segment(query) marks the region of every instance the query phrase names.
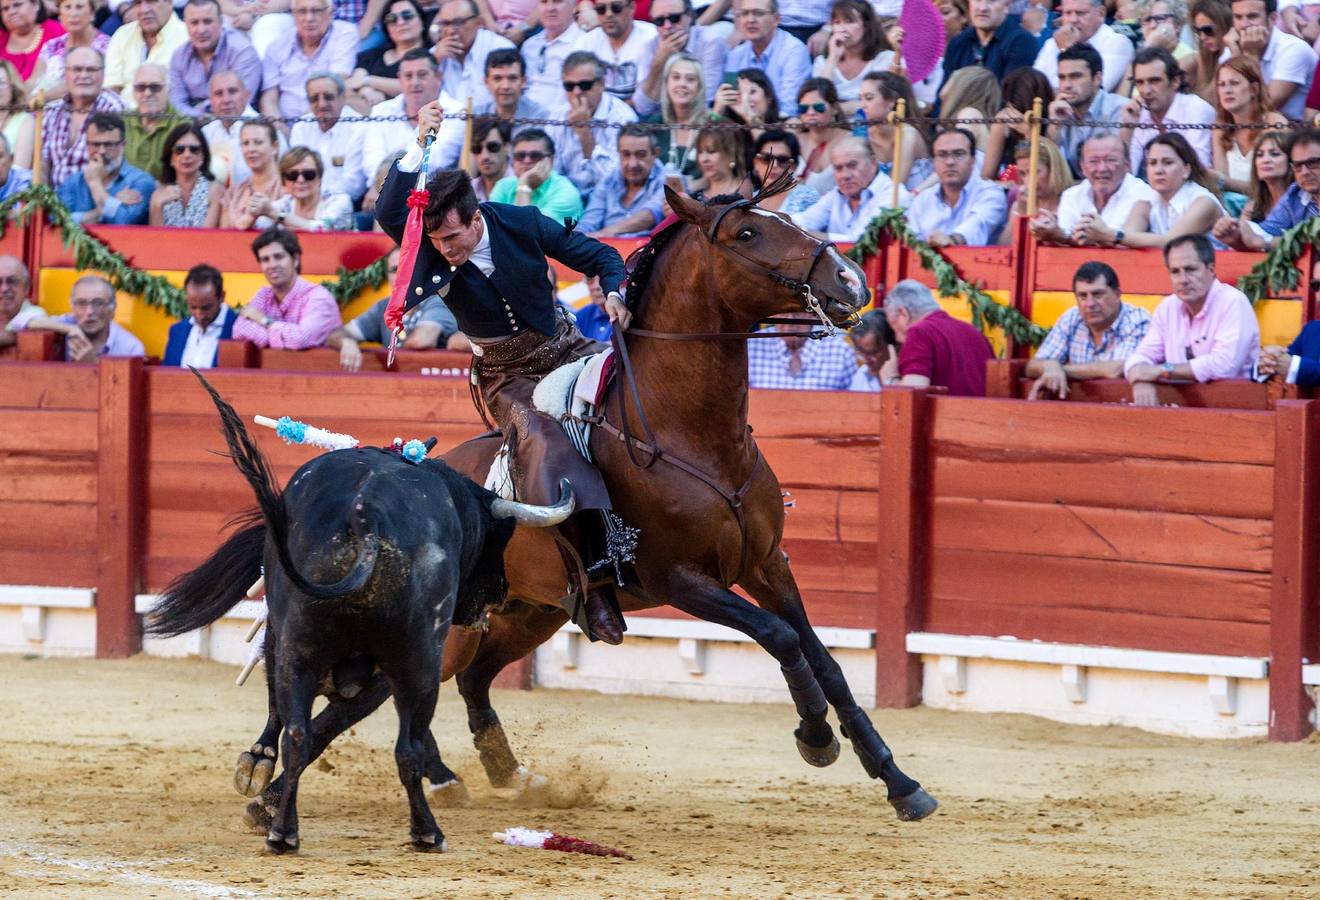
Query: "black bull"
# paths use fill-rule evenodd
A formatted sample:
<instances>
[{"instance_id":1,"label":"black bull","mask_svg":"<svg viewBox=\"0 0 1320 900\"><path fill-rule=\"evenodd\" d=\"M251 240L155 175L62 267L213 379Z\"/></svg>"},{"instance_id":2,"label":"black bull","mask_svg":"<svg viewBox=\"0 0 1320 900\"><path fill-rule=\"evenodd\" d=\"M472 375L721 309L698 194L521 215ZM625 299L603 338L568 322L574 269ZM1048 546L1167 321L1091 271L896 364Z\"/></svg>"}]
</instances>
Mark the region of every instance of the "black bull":
<instances>
[{"instance_id":1,"label":"black bull","mask_svg":"<svg viewBox=\"0 0 1320 900\"><path fill-rule=\"evenodd\" d=\"M420 779L448 780L429 730L439 689L442 652L450 625L474 626L488 606L503 602L507 589L502 554L518 523L552 525L572 512L571 496L553 508L507 502L436 459L411 464L395 453L373 449L342 450L322 455L300 467L281 494L267 462L233 409L201 378L219 410L232 459L255 491L262 522L241 530L198 569L169 586L147 628L158 635L178 635L216 620L237 601L231 585L255 581L256 544L263 543L268 611L265 657L270 706L269 722L247 767L273 770L275 742L283 728L284 788L265 841L271 852L298 850L297 789L301 772L325 747L314 740L310 719L313 700L336 663L366 657L380 668L357 697L338 698L346 714L365 715L392 693L400 721L394 757L409 801L412 845L423 850L445 850L444 837L427 804Z\"/></svg>"}]
</instances>

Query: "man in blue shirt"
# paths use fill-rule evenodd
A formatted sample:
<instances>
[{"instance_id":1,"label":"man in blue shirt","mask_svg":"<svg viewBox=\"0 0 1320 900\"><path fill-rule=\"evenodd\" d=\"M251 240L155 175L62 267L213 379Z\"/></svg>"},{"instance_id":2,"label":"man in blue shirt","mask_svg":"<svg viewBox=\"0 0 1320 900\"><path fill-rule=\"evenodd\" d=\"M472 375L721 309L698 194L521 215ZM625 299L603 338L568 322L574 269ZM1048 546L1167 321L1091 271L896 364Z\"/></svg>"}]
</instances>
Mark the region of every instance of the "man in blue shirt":
<instances>
[{"instance_id":1,"label":"man in blue shirt","mask_svg":"<svg viewBox=\"0 0 1320 900\"><path fill-rule=\"evenodd\" d=\"M125 162L125 123L117 113L97 112L88 119L86 144L90 159L80 172L60 185L57 197L72 211L74 220L86 225L97 224L147 224L150 197L155 188L155 181L151 176Z\"/></svg>"},{"instance_id":2,"label":"man in blue shirt","mask_svg":"<svg viewBox=\"0 0 1320 900\"><path fill-rule=\"evenodd\" d=\"M956 245L984 246L993 243L1007 218L1007 204L1004 190L996 183L982 179L976 174L975 137L964 128L950 128L938 133L931 147L935 173L940 185L922 192L912 201L907 214L910 226L920 238L937 247Z\"/></svg>"},{"instance_id":3,"label":"man in blue shirt","mask_svg":"<svg viewBox=\"0 0 1320 900\"><path fill-rule=\"evenodd\" d=\"M965 66L978 65L990 70L1001 81L1007 73L1019 68L1032 67L1037 54L1037 43L1034 37L1008 16L1010 0L971 0L969 7L971 24L949 42L944 58L944 77L946 82L953 72Z\"/></svg>"},{"instance_id":4,"label":"man in blue shirt","mask_svg":"<svg viewBox=\"0 0 1320 900\"><path fill-rule=\"evenodd\" d=\"M620 130L617 144L620 168L610 173L594 190L589 203L578 225L578 230L592 237L614 237L645 236L664 216L663 168L658 159L656 140L653 132L638 124L630 124Z\"/></svg>"},{"instance_id":5,"label":"man in blue shirt","mask_svg":"<svg viewBox=\"0 0 1320 900\"><path fill-rule=\"evenodd\" d=\"M725 74L731 74L747 68L761 69L773 84L780 110L784 109L796 102L799 86L810 76L812 65L810 55L802 41L778 27L780 21L777 0L733 0L733 16L739 36L745 40L729 51L725 61Z\"/></svg>"},{"instance_id":6,"label":"man in blue shirt","mask_svg":"<svg viewBox=\"0 0 1320 900\"><path fill-rule=\"evenodd\" d=\"M1238 250L1267 251L1273 248L1279 237L1288 230L1320 213L1320 130L1309 129L1298 132L1289 151L1290 163L1295 179L1264 220L1258 224L1248 219L1221 218L1214 226L1213 236L1228 246Z\"/></svg>"},{"instance_id":7,"label":"man in blue shirt","mask_svg":"<svg viewBox=\"0 0 1320 900\"><path fill-rule=\"evenodd\" d=\"M7 138L0 134L0 201L7 199L12 195L29 187L32 181L32 172L27 169L13 166L12 149Z\"/></svg>"}]
</instances>

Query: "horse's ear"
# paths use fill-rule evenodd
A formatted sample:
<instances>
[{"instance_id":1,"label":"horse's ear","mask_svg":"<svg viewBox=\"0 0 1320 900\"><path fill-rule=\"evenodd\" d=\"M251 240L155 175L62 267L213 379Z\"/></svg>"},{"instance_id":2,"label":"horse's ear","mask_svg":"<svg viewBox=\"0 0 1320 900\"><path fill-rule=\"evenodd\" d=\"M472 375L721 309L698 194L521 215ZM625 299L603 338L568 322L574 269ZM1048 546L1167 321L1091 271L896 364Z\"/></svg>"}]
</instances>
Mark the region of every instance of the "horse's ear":
<instances>
[{"instance_id":1,"label":"horse's ear","mask_svg":"<svg viewBox=\"0 0 1320 900\"><path fill-rule=\"evenodd\" d=\"M674 190L666 184L664 188L667 201L672 211L682 220L703 228L707 225L710 217L710 208L704 203Z\"/></svg>"}]
</instances>

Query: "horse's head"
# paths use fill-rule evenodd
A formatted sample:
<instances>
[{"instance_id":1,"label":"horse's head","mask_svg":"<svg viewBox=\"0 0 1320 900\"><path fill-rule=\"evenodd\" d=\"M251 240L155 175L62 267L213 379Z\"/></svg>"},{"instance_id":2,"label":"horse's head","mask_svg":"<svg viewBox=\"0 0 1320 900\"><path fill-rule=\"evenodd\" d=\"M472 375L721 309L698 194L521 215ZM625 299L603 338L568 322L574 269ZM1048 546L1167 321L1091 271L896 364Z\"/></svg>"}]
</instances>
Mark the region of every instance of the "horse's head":
<instances>
[{"instance_id":1,"label":"horse's head","mask_svg":"<svg viewBox=\"0 0 1320 900\"><path fill-rule=\"evenodd\" d=\"M841 254L830 241L816 239L791 222L787 216L762 209L746 199L709 205L665 188L670 207L679 218L697 227L717 249L712 273L728 287L720 292L724 302L757 319L789 311L806 310L839 327L851 327L858 323L858 311L869 302L870 294L861 268Z\"/></svg>"}]
</instances>

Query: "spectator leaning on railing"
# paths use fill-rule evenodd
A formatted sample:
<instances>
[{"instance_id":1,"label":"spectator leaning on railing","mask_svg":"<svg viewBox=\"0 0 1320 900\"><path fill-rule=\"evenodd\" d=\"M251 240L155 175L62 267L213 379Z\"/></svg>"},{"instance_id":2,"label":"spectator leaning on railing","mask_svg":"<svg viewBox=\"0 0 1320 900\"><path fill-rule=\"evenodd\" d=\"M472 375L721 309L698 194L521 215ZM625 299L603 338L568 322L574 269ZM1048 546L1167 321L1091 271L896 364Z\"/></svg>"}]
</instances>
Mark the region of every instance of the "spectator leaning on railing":
<instances>
[{"instance_id":1,"label":"spectator leaning on railing","mask_svg":"<svg viewBox=\"0 0 1320 900\"><path fill-rule=\"evenodd\" d=\"M41 307L30 301L31 281L29 272L25 264L18 258L10 255L0 255L0 347L15 345L17 332L24 330L28 322L34 319L48 317L48 313Z\"/></svg>"},{"instance_id":2,"label":"spectator leaning on railing","mask_svg":"<svg viewBox=\"0 0 1320 900\"><path fill-rule=\"evenodd\" d=\"M260 347L297 350L324 346L330 333L343 322L333 297L324 288L300 277L301 247L294 233L278 228L268 228L253 241L252 249L268 285L262 288L240 312L241 320L235 324L233 335L235 339L250 341Z\"/></svg>"},{"instance_id":3,"label":"spectator leaning on railing","mask_svg":"<svg viewBox=\"0 0 1320 900\"><path fill-rule=\"evenodd\" d=\"M27 325L30 330L52 330L65 336L65 361L92 362L103 356L145 356L143 343L114 321L116 298L113 286L103 276L91 274L82 276L73 285L70 295L71 313L58 316L32 318Z\"/></svg>"},{"instance_id":4,"label":"spectator leaning on railing","mask_svg":"<svg viewBox=\"0 0 1320 900\"><path fill-rule=\"evenodd\" d=\"M1025 376L1036 379L1029 392L1028 400L1051 396L1066 400L1070 381L1122 377L1125 359L1134 353L1149 328L1150 314L1143 309L1123 302L1117 273L1106 263L1093 261L1081 265L1073 276L1073 290L1077 305L1066 310L1051 329L1026 366Z\"/></svg>"},{"instance_id":5,"label":"spectator leaning on railing","mask_svg":"<svg viewBox=\"0 0 1320 900\"><path fill-rule=\"evenodd\" d=\"M239 314L224 303L225 293L222 274L209 264L193 266L184 279L185 302L190 317L171 326L162 363L167 366L189 366L197 368L210 368L216 365L220 340L230 340Z\"/></svg>"},{"instance_id":6,"label":"spectator leaning on railing","mask_svg":"<svg viewBox=\"0 0 1320 900\"><path fill-rule=\"evenodd\" d=\"M898 384L920 387L933 385L946 388L951 396L984 396L986 389L986 362L994 356L986 337L972 325L954 319L942 310L928 288L916 280L908 279L897 283L884 297L883 308L885 316L901 349L897 357L890 356L881 367L881 380L886 384Z\"/></svg>"},{"instance_id":7,"label":"spectator leaning on railing","mask_svg":"<svg viewBox=\"0 0 1320 900\"><path fill-rule=\"evenodd\" d=\"M753 388L799 390L847 390L857 369L856 359L844 336L837 334L813 340L806 337L816 319L812 313L790 313L781 318L800 320L801 324L779 324L774 326L778 339L763 338L748 341L749 386Z\"/></svg>"},{"instance_id":8,"label":"spectator leaning on railing","mask_svg":"<svg viewBox=\"0 0 1320 900\"><path fill-rule=\"evenodd\" d=\"M1164 256L1174 291L1162 301L1153 314L1148 332L1124 366L1124 374L1132 386L1134 405L1158 405L1155 382L1173 379L1191 379L1199 382L1250 378L1260 349L1260 329L1250 302L1242 292L1216 279L1215 254L1209 239L1203 235L1182 235L1165 245Z\"/></svg>"}]
</instances>

